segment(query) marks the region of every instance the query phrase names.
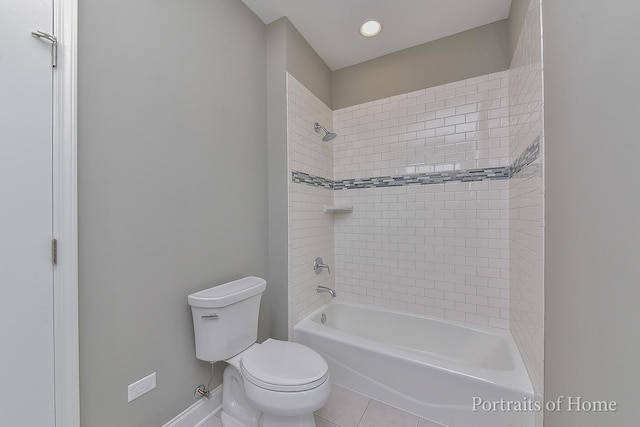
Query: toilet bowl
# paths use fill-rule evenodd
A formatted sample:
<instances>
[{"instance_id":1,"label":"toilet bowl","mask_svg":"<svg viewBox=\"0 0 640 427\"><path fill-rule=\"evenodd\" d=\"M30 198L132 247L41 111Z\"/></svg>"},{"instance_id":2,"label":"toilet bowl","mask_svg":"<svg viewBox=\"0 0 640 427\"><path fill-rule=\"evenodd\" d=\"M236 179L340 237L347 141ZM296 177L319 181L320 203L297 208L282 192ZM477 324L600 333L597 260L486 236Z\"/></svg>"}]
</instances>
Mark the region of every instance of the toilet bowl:
<instances>
[{"instance_id":1,"label":"toilet bowl","mask_svg":"<svg viewBox=\"0 0 640 427\"><path fill-rule=\"evenodd\" d=\"M228 360L223 379L223 408L221 416L225 427L247 426L274 427L311 427L316 426L312 414L326 403L330 390L328 367L323 358L314 351L297 343L268 339L262 344L254 344L248 349ZM251 413L251 408L256 412L247 418L246 413Z\"/></svg>"},{"instance_id":2,"label":"toilet bowl","mask_svg":"<svg viewBox=\"0 0 640 427\"><path fill-rule=\"evenodd\" d=\"M265 280L255 277L249 277L189 295L188 300L192 308L196 346L196 358L211 362L222 360L228 363L223 376L223 407L221 415L223 427L315 427L313 412L322 407L328 399L331 385L326 361L315 351L299 343L269 339L261 344L256 343L259 302L266 285Z\"/></svg>"}]
</instances>

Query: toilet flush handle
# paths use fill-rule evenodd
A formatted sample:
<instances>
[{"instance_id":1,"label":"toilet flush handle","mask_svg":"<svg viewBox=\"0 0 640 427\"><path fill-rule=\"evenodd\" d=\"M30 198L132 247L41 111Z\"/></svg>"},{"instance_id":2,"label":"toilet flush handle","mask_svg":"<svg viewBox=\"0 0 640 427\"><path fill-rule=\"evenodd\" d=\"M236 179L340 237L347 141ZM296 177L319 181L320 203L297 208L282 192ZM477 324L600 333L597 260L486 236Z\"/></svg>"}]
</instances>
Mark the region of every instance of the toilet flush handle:
<instances>
[{"instance_id":1,"label":"toilet flush handle","mask_svg":"<svg viewBox=\"0 0 640 427\"><path fill-rule=\"evenodd\" d=\"M218 319L218 315L214 313L207 315L203 315L200 317L204 320L209 320Z\"/></svg>"}]
</instances>

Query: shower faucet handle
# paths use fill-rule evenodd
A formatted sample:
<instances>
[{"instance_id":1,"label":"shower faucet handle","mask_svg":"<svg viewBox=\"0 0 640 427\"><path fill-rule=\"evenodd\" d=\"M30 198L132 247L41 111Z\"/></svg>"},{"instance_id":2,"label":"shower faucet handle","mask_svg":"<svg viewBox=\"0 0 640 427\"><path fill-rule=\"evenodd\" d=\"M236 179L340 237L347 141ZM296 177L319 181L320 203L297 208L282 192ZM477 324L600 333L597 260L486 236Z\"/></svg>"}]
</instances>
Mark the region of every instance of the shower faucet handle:
<instances>
[{"instance_id":1,"label":"shower faucet handle","mask_svg":"<svg viewBox=\"0 0 640 427\"><path fill-rule=\"evenodd\" d=\"M325 267L330 275L330 268L326 263L325 265L321 257L317 257L314 262L313 267L314 270L317 275L321 274L322 271Z\"/></svg>"}]
</instances>

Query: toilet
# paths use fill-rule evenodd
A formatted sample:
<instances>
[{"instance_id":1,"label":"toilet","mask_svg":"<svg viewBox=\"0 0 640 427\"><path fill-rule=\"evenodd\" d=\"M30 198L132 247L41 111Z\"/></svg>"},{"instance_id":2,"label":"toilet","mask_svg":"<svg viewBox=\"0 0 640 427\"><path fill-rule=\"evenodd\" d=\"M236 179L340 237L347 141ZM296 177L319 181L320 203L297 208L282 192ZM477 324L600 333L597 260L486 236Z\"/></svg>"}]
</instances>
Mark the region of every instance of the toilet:
<instances>
[{"instance_id":1,"label":"toilet","mask_svg":"<svg viewBox=\"0 0 640 427\"><path fill-rule=\"evenodd\" d=\"M268 338L263 344L256 343L259 308L262 293L266 287L266 280L256 277L247 277L188 295L188 302L192 309L195 336L196 358L207 362L226 361L227 365L223 375L223 404L221 419L224 427L315 427L313 412L322 407L328 399L331 387L327 363L317 352L300 344Z\"/></svg>"}]
</instances>

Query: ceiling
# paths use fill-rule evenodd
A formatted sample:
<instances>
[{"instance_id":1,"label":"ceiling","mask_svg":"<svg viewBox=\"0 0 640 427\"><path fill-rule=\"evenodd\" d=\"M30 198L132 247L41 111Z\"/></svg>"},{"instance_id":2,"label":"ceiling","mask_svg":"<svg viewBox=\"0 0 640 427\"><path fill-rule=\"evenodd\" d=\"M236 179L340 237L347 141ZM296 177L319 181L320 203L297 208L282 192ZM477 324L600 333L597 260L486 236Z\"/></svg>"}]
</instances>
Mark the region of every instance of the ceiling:
<instances>
[{"instance_id":1,"label":"ceiling","mask_svg":"<svg viewBox=\"0 0 640 427\"><path fill-rule=\"evenodd\" d=\"M365 61L503 19L508 17L511 0L247 0L242 0L251 10L267 24L286 16L332 70L338 69ZM369 39L359 35L359 28L362 23L374 18L382 23L384 30L377 36Z\"/></svg>"}]
</instances>

